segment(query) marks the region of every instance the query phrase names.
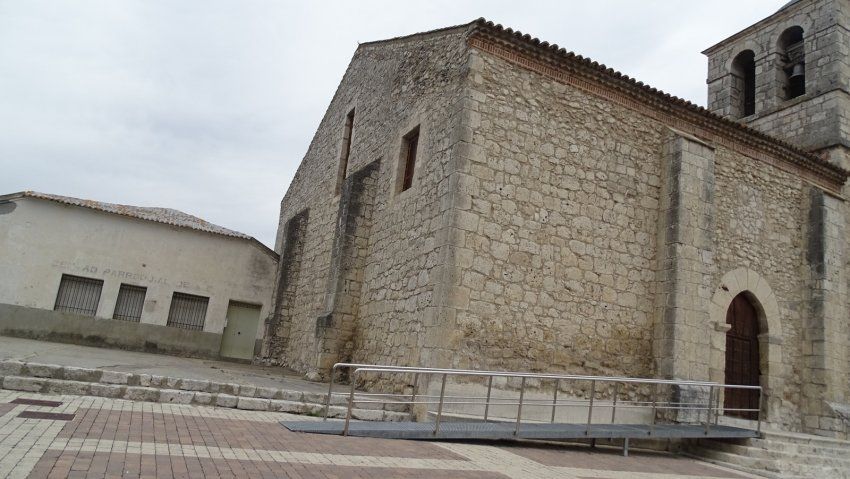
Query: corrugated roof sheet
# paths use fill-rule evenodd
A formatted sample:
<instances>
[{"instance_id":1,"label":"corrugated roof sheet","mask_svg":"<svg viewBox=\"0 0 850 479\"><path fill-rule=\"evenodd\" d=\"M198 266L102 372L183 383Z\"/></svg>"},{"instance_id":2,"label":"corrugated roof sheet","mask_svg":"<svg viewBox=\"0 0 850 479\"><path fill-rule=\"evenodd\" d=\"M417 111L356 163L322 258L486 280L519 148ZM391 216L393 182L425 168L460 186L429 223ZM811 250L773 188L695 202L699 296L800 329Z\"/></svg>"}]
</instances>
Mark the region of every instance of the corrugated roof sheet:
<instances>
[{"instance_id":1,"label":"corrugated roof sheet","mask_svg":"<svg viewBox=\"0 0 850 479\"><path fill-rule=\"evenodd\" d=\"M92 200L50 194L31 191L25 191L18 194L19 196L47 200L63 204L82 207L109 213L180 227L237 238L254 240L251 236L211 223L192 215L175 209L156 207L146 207L116 204Z\"/></svg>"}]
</instances>

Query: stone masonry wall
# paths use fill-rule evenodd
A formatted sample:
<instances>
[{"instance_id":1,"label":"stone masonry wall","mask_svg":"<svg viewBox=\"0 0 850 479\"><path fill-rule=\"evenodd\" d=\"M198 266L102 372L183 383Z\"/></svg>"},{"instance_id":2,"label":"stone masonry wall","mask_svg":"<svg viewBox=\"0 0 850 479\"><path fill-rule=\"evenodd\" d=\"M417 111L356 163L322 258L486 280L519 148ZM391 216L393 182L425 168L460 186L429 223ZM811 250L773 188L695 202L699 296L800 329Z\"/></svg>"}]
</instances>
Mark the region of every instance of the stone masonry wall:
<instances>
[{"instance_id":1,"label":"stone masonry wall","mask_svg":"<svg viewBox=\"0 0 850 479\"><path fill-rule=\"evenodd\" d=\"M808 193L811 187L791 174L772 168L768 168L753 159L722 149L716 157L716 202L717 206L716 239L718 249L715 255L716 273L712 283L714 288L722 288L721 277L728 272L741 268L758 272L765 279L777 298L780 331L765 331L764 322L760 327L762 334L776 336L782 347L780 371L767 371L762 359L762 377L771 374L784 379L777 390L771 391L774 401L769 412L772 419L799 430L801 423L800 409L801 401L801 327L807 308L807 284L801 280L805 266L805 233L807 229ZM721 329L710 333L725 340L725 330ZM765 355L767 347L766 341L760 341L761 352ZM767 298L754 296L755 304L764 303ZM722 361L712 367L722 370ZM711 379L723 381L722 375Z\"/></svg>"},{"instance_id":2,"label":"stone masonry wall","mask_svg":"<svg viewBox=\"0 0 850 479\"><path fill-rule=\"evenodd\" d=\"M458 367L545 371L645 377L652 375L652 330L655 294L655 260L661 174L660 163L663 141L668 129L628 110L482 53L473 53L468 97L476 118L470 156L458 175L469 200L460 214L462 230L460 286L468 296L468 308L458 314L458 336L455 346Z\"/></svg>"},{"instance_id":3,"label":"stone masonry wall","mask_svg":"<svg viewBox=\"0 0 850 479\"><path fill-rule=\"evenodd\" d=\"M473 50L467 95L475 126L469 156L458 172L460 189L468 196L457 215L462 232L457 267L461 293L468 297L468 307L457 311L458 336L452 344L456 367L520 370L538 370L645 377L659 374L698 380L719 380L710 373L724 369L709 348L724 347L726 329L709 321L719 306L724 319L728 304L712 305L712 294L728 287L720 281L729 271L752 271L755 284L739 281L762 307L762 324L763 383L771 395L771 419L790 428L801 428L802 320L809 307L808 284L800 279L808 267L805 251L810 185L794 175L721 145L707 146L637 112ZM659 296L672 277L658 269L666 264L659 256L658 238L675 240L673 256L680 264L673 269L685 282L675 286L692 311L683 310L673 331L690 326L692 342L659 357L653 355L654 326L666 309L655 306L670 304ZM679 176L685 211L675 222L661 221L662 193L665 160ZM677 137L684 155L670 157L669 140ZM680 231L668 238L665 225L676 224ZM665 357L673 358L669 368L663 367ZM682 259L689 258L693 267L685 268Z\"/></svg>"},{"instance_id":4,"label":"stone masonry wall","mask_svg":"<svg viewBox=\"0 0 850 479\"><path fill-rule=\"evenodd\" d=\"M364 250L360 291L345 293L350 298L359 297L358 317L349 318L353 324L350 343L351 356L339 360L404 365L420 364L420 353L426 346L426 318L434 327L438 302L434 288L442 290L442 268L452 257L448 251L447 225L451 223L448 178L452 168L460 87L465 61L464 29L359 46L281 205L280 225L305 208L311 209L288 341L280 362L303 372L321 376L328 365L321 362L316 323L326 312L330 269L340 198L336 191L346 115L355 110L347 176L380 159L378 170L374 175L374 194L369 194L371 221L368 240L360 237L357 250ZM417 126L421 129L413 187L400 193L402 137ZM276 251L285 249L280 227ZM343 257L338 268L348 269L350 261Z\"/></svg>"}]
</instances>

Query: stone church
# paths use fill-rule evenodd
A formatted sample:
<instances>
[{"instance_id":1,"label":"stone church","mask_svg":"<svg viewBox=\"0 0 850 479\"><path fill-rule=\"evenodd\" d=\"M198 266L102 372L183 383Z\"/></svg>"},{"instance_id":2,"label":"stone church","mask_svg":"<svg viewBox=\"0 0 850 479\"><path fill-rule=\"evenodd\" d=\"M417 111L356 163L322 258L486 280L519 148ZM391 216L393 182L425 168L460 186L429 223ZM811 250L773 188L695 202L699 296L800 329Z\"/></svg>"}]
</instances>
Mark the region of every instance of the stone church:
<instances>
[{"instance_id":1,"label":"stone church","mask_svg":"<svg viewBox=\"0 0 850 479\"><path fill-rule=\"evenodd\" d=\"M847 435L850 318L847 181L850 152L850 3L844 0L798 0L704 51L708 58L708 109L676 98L558 46L481 19L468 24L359 45L283 201L276 246L281 260L261 358L320 378L337 361L457 368L563 372L611 376L678 378L763 386L767 420L781 428L840 437Z\"/></svg>"}]
</instances>

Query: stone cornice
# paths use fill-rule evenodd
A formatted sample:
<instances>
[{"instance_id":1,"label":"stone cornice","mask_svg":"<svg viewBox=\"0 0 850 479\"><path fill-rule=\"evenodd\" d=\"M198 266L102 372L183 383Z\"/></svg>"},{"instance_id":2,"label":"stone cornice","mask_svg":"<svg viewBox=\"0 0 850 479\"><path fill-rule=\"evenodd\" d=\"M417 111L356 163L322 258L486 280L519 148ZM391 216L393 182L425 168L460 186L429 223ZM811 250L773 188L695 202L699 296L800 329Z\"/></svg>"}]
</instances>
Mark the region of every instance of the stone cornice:
<instances>
[{"instance_id":1,"label":"stone cornice","mask_svg":"<svg viewBox=\"0 0 850 479\"><path fill-rule=\"evenodd\" d=\"M550 78L561 83L568 84L643 114L664 124L715 144L723 146L795 175L837 196L850 173L803 149L736 122L718 116L701 107L648 86L605 66L560 48L481 19L469 25L468 44L474 48Z\"/></svg>"}]
</instances>

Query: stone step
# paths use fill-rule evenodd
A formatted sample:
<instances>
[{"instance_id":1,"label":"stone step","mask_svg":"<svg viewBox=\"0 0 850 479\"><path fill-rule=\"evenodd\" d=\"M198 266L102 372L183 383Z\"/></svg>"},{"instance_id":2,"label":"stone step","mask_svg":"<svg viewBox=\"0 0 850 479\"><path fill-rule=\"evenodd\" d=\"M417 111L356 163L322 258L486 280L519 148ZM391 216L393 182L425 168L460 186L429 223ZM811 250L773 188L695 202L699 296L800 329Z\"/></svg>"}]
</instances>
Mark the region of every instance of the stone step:
<instances>
[{"instance_id":1,"label":"stone step","mask_svg":"<svg viewBox=\"0 0 850 479\"><path fill-rule=\"evenodd\" d=\"M809 453L795 449L795 447L806 447L796 445L790 449L787 444L781 444L782 448L766 448L754 446L748 443L738 444L724 441L703 439L698 442L700 446L736 455L754 458L776 460L782 462L791 462L801 464L820 466L843 467L850 471L850 457L833 455L818 454L813 452Z\"/></svg>"},{"instance_id":2,"label":"stone step","mask_svg":"<svg viewBox=\"0 0 850 479\"><path fill-rule=\"evenodd\" d=\"M763 433L765 441L774 441L778 442L800 444L820 446L838 449L842 449L850 452L850 441L808 434L779 431L766 431Z\"/></svg>"},{"instance_id":3,"label":"stone step","mask_svg":"<svg viewBox=\"0 0 850 479\"><path fill-rule=\"evenodd\" d=\"M0 361L0 385L5 389L44 393L85 395L145 401L203 405L312 415L316 416L323 415L326 394L232 383L219 383L213 381L140 374L47 364L8 361ZM356 404L352 411L352 418L364 420L402 421L411 419L409 413L405 412L402 404ZM345 417L348 397L343 395L333 395L328 417Z\"/></svg>"},{"instance_id":4,"label":"stone step","mask_svg":"<svg viewBox=\"0 0 850 479\"><path fill-rule=\"evenodd\" d=\"M809 476L804 476L785 474L781 474L777 472L773 472L745 467L734 462L728 462L705 456L696 452L688 451L683 451L682 454L699 460L724 467L756 476L772 479L813 479Z\"/></svg>"},{"instance_id":5,"label":"stone step","mask_svg":"<svg viewBox=\"0 0 850 479\"><path fill-rule=\"evenodd\" d=\"M752 470L773 473L777 473L781 472L775 460L760 458L743 456L698 445L687 449L692 454L701 457L712 459L726 463L733 464Z\"/></svg>"},{"instance_id":6,"label":"stone step","mask_svg":"<svg viewBox=\"0 0 850 479\"><path fill-rule=\"evenodd\" d=\"M688 449L689 454L716 463L755 474L760 474L768 477L786 479L798 477L813 478L813 477L842 479L843 478L850 478L850 469L845 465L819 463L814 459L797 456L777 457L770 458L745 456L699 445Z\"/></svg>"},{"instance_id":7,"label":"stone step","mask_svg":"<svg viewBox=\"0 0 850 479\"><path fill-rule=\"evenodd\" d=\"M845 459L850 459L850 451L840 448L824 447L826 446L782 442L782 441L759 439L751 439L741 444L748 447L752 447L770 451L777 451L790 454L798 454L840 458Z\"/></svg>"}]
</instances>

